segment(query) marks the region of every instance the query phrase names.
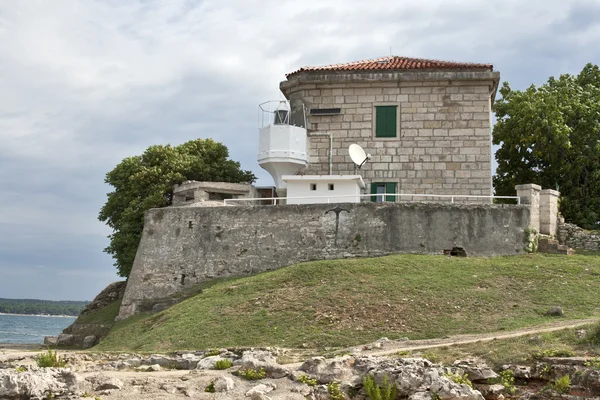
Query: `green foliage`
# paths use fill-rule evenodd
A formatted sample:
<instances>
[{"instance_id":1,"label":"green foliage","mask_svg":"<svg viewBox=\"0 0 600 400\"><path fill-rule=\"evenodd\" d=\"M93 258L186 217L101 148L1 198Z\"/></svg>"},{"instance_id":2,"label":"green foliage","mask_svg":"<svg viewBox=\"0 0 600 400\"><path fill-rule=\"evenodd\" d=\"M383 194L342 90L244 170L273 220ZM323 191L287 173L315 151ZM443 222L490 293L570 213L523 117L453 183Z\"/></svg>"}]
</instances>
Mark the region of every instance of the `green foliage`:
<instances>
[{"instance_id":1,"label":"green foliage","mask_svg":"<svg viewBox=\"0 0 600 400\"><path fill-rule=\"evenodd\" d=\"M46 353L42 353L34 357L38 367L47 368L45 367L60 368L64 368L67 364L65 360L59 356L57 352L54 352L49 348Z\"/></svg>"},{"instance_id":2,"label":"green foliage","mask_svg":"<svg viewBox=\"0 0 600 400\"><path fill-rule=\"evenodd\" d=\"M559 378L552 384L551 388L555 391L560 394L567 394L569 391L571 387L571 382L569 374L564 376L560 378Z\"/></svg>"},{"instance_id":3,"label":"green foliage","mask_svg":"<svg viewBox=\"0 0 600 400\"><path fill-rule=\"evenodd\" d=\"M222 370L226 369L231 368L233 364L231 360L227 359L224 359L216 361L214 368L214 369L218 370Z\"/></svg>"},{"instance_id":4,"label":"green foliage","mask_svg":"<svg viewBox=\"0 0 600 400\"><path fill-rule=\"evenodd\" d=\"M516 393L517 389L514 384L515 380L514 378L514 374L512 370L505 370L498 373L499 377L494 379L488 379L488 383L493 384L500 384L504 386L505 392L511 395Z\"/></svg>"},{"instance_id":5,"label":"green foliage","mask_svg":"<svg viewBox=\"0 0 600 400\"><path fill-rule=\"evenodd\" d=\"M444 400L441 397L438 392L434 392L433 394L432 392L431 400Z\"/></svg>"},{"instance_id":6,"label":"green foliage","mask_svg":"<svg viewBox=\"0 0 600 400\"><path fill-rule=\"evenodd\" d=\"M39 314L52 315L64 315L77 316L89 302L85 301L56 301L32 299L8 299L0 298L0 313L35 315Z\"/></svg>"},{"instance_id":7,"label":"green foliage","mask_svg":"<svg viewBox=\"0 0 600 400\"><path fill-rule=\"evenodd\" d=\"M297 381L306 384L310 386L315 386L317 385L317 381L315 378L311 378L307 375L302 375L297 378Z\"/></svg>"},{"instance_id":8,"label":"green foliage","mask_svg":"<svg viewBox=\"0 0 600 400\"><path fill-rule=\"evenodd\" d=\"M249 171L242 170L239 163L229 159L228 149L222 144L211 139L196 139L177 146L165 145L150 146L142 155L125 158L111 171L106 174L105 182L115 189L107 195L107 201L101 209L98 218L114 230L110 237L110 244L104 251L113 256L119 275L125 277L129 276L137 248L142 234L144 214L150 209L168 206L172 203L173 186L188 180L235 182L252 182L256 177Z\"/></svg>"},{"instance_id":9,"label":"green foliage","mask_svg":"<svg viewBox=\"0 0 600 400\"><path fill-rule=\"evenodd\" d=\"M24 366L19 366L15 368L15 371L19 373L26 372L27 370L28 369Z\"/></svg>"},{"instance_id":10,"label":"green foliage","mask_svg":"<svg viewBox=\"0 0 600 400\"><path fill-rule=\"evenodd\" d=\"M207 385L204 391L207 392L211 393L215 393L216 391L215 386L215 382L213 381L208 385Z\"/></svg>"},{"instance_id":11,"label":"green foliage","mask_svg":"<svg viewBox=\"0 0 600 400\"><path fill-rule=\"evenodd\" d=\"M592 369L600 370L600 358L596 357L585 362L584 365L587 367L594 368Z\"/></svg>"},{"instance_id":12,"label":"green foliage","mask_svg":"<svg viewBox=\"0 0 600 400\"><path fill-rule=\"evenodd\" d=\"M332 382L328 384L327 385L327 389L331 400L345 400L346 396L344 394L341 389L341 386L339 382Z\"/></svg>"},{"instance_id":13,"label":"green foliage","mask_svg":"<svg viewBox=\"0 0 600 400\"><path fill-rule=\"evenodd\" d=\"M598 324L591 330L586 335L583 341L592 345L600 345L600 324Z\"/></svg>"},{"instance_id":14,"label":"green foliage","mask_svg":"<svg viewBox=\"0 0 600 400\"><path fill-rule=\"evenodd\" d=\"M263 379L266 377L266 373L264 369L260 368L259 370L251 368L243 368L239 370L238 371L238 375L243 378L247 380L258 380Z\"/></svg>"},{"instance_id":15,"label":"green foliage","mask_svg":"<svg viewBox=\"0 0 600 400\"><path fill-rule=\"evenodd\" d=\"M523 91L511 89L507 82L499 90L502 97L495 102L494 108L497 119L493 132L493 143L501 146L496 153L498 165L494 179L495 195L515 195L515 184L535 183L544 187L561 191L560 211L567 220L585 227L598 228L600 219L600 120L600 70L597 65L587 64L578 76L562 75L557 79L550 77L546 83L538 87L533 85Z\"/></svg>"},{"instance_id":16,"label":"green foliage","mask_svg":"<svg viewBox=\"0 0 600 400\"><path fill-rule=\"evenodd\" d=\"M454 373L448 373L444 375L449 379L458 384L465 384L472 388L473 388L472 382L471 382L466 374Z\"/></svg>"},{"instance_id":17,"label":"green foliage","mask_svg":"<svg viewBox=\"0 0 600 400\"><path fill-rule=\"evenodd\" d=\"M363 387L367 396L371 400L396 400L398 393L397 386L394 384L388 384L386 375L383 376L382 382L381 386L376 383L374 378L371 374L363 378Z\"/></svg>"},{"instance_id":18,"label":"green foliage","mask_svg":"<svg viewBox=\"0 0 600 400\"><path fill-rule=\"evenodd\" d=\"M537 230L532 228L528 228L524 230L524 241L525 245L524 250L529 253L537 252L539 243L539 236Z\"/></svg>"},{"instance_id":19,"label":"green foliage","mask_svg":"<svg viewBox=\"0 0 600 400\"><path fill-rule=\"evenodd\" d=\"M433 351L425 351L421 354L422 358L429 360L433 363L439 363L440 359L438 355Z\"/></svg>"},{"instance_id":20,"label":"green foliage","mask_svg":"<svg viewBox=\"0 0 600 400\"><path fill-rule=\"evenodd\" d=\"M574 357L574 352L568 349L554 348L547 349L537 350L530 353L530 359L535 360L542 358L555 357Z\"/></svg>"},{"instance_id":21,"label":"green foliage","mask_svg":"<svg viewBox=\"0 0 600 400\"><path fill-rule=\"evenodd\" d=\"M209 357L212 356L220 355L220 350L216 349L211 349L213 350L208 350L205 354L204 352L203 358Z\"/></svg>"}]
</instances>

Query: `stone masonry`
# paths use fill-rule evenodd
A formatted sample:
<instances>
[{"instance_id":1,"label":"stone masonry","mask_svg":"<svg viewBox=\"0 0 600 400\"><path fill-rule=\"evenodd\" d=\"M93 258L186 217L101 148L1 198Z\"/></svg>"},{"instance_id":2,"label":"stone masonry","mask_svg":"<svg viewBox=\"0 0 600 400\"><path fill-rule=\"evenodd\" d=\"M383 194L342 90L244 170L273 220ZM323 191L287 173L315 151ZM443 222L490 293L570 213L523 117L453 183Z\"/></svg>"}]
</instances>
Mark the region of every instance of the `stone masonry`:
<instances>
[{"instance_id":1,"label":"stone masonry","mask_svg":"<svg viewBox=\"0 0 600 400\"><path fill-rule=\"evenodd\" d=\"M126 318L140 311L154 310L173 303L177 294L198 284L218 277L251 275L305 261L354 257L371 257L397 253L441 254L456 247L462 247L469 256L511 255L524 250L524 232L530 221L530 210L528 205L397 203L341 203L275 206L201 207L171 207L151 210L146 214L142 236L120 311L120 318Z\"/></svg>"},{"instance_id":2,"label":"stone masonry","mask_svg":"<svg viewBox=\"0 0 600 400\"><path fill-rule=\"evenodd\" d=\"M491 109L499 79L499 73L495 71L409 71L305 71L293 74L280 84L281 90L290 101L293 117L298 125L303 124L297 113L304 107L307 111L309 146L309 166L305 174L325 175L329 173L329 138L310 134L328 132L333 136L333 174L355 174L354 165L348 156L348 146L353 143L361 145L373 158L360 170L368 190L371 182L396 183L398 193L492 195L491 166ZM391 138L374 137L375 105L397 105L397 137ZM310 108L337 108L341 108L340 115L309 115Z\"/></svg>"}]
</instances>

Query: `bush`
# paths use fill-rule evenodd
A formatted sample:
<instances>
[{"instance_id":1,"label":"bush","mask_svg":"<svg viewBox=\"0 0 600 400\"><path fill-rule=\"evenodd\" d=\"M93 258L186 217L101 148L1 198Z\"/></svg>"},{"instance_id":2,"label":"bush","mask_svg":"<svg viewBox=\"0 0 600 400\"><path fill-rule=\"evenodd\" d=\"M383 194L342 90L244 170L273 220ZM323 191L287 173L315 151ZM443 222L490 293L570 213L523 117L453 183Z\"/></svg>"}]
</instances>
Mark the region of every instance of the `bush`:
<instances>
[{"instance_id":1,"label":"bush","mask_svg":"<svg viewBox=\"0 0 600 400\"><path fill-rule=\"evenodd\" d=\"M222 370L226 369L231 368L233 364L231 360L227 359L217 360L214 366L214 369L218 370Z\"/></svg>"},{"instance_id":2,"label":"bush","mask_svg":"<svg viewBox=\"0 0 600 400\"><path fill-rule=\"evenodd\" d=\"M214 393L216 392L215 386L215 382L213 381L205 388L205 392Z\"/></svg>"},{"instance_id":3,"label":"bush","mask_svg":"<svg viewBox=\"0 0 600 400\"><path fill-rule=\"evenodd\" d=\"M515 379L514 378L514 374L512 370L504 370L499 373L499 377L492 379L488 379L488 383L493 384L502 384L505 390L508 394L512 395L516 393L517 389L514 384Z\"/></svg>"},{"instance_id":4,"label":"bush","mask_svg":"<svg viewBox=\"0 0 600 400\"><path fill-rule=\"evenodd\" d=\"M600 324L598 324L587 334L584 340L585 342L590 344L593 345L600 345Z\"/></svg>"},{"instance_id":5,"label":"bush","mask_svg":"<svg viewBox=\"0 0 600 400\"><path fill-rule=\"evenodd\" d=\"M458 373L449 373L445 375L448 379L449 379L458 384L465 384L472 388L473 388L472 382L468 379L467 375L462 375Z\"/></svg>"},{"instance_id":6,"label":"bush","mask_svg":"<svg viewBox=\"0 0 600 400\"><path fill-rule=\"evenodd\" d=\"M238 375L243 378L247 380L256 380L263 379L266 377L266 373L262 367L260 370L258 370L250 368L243 368L238 371Z\"/></svg>"},{"instance_id":7,"label":"bush","mask_svg":"<svg viewBox=\"0 0 600 400\"><path fill-rule=\"evenodd\" d=\"M318 381L314 378L310 378L308 375L302 375L298 377L297 380L298 381L307 385L312 386L316 386L317 382Z\"/></svg>"},{"instance_id":8,"label":"bush","mask_svg":"<svg viewBox=\"0 0 600 400\"><path fill-rule=\"evenodd\" d=\"M340 383L336 382L332 382L328 384L327 385L327 389L330 396L331 400L345 400L346 396L344 394L341 390Z\"/></svg>"},{"instance_id":9,"label":"bush","mask_svg":"<svg viewBox=\"0 0 600 400\"><path fill-rule=\"evenodd\" d=\"M552 348L548 349L540 350L532 352L529 356L530 359L535 360L542 358L553 357L574 357L574 352L568 349L562 349Z\"/></svg>"},{"instance_id":10,"label":"bush","mask_svg":"<svg viewBox=\"0 0 600 400\"><path fill-rule=\"evenodd\" d=\"M38 355L34 357L38 367L46 368L50 367L57 368L64 368L67 363L63 358L59 357L57 352L54 352L50 349L48 349L47 353L43 353Z\"/></svg>"},{"instance_id":11,"label":"bush","mask_svg":"<svg viewBox=\"0 0 600 400\"><path fill-rule=\"evenodd\" d=\"M600 370L600 358L596 357L594 358L589 360L584 363L585 366L593 369Z\"/></svg>"},{"instance_id":12,"label":"bush","mask_svg":"<svg viewBox=\"0 0 600 400\"><path fill-rule=\"evenodd\" d=\"M371 374L363 378L363 387L367 396L371 400L395 400L397 397L397 386L394 384L387 384L387 377L385 374L383 377L382 385L380 386L376 383L374 378Z\"/></svg>"},{"instance_id":13,"label":"bush","mask_svg":"<svg viewBox=\"0 0 600 400\"><path fill-rule=\"evenodd\" d=\"M556 380L552 386L551 386L553 390L560 394L566 394L569 392L571 385L570 375L566 375Z\"/></svg>"}]
</instances>

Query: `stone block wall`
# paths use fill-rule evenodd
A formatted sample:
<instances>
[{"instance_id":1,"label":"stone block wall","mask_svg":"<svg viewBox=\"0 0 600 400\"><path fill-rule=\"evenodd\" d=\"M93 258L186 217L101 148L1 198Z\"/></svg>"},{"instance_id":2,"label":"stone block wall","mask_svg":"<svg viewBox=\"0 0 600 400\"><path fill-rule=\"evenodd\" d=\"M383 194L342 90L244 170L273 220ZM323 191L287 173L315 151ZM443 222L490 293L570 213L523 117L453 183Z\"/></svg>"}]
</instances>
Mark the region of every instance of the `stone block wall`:
<instances>
[{"instance_id":1,"label":"stone block wall","mask_svg":"<svg viewBox=\"0 0 600 400\"><path fill-rule=\"evenodd\" d=\"M396 253L440 254L455 247L463 247L468 255L483 256L516 254L524 249L524 232L529 222L529 206L480 204L476 205L455 205L420 203L407 204L389 203L346 203L341 204L325 204L243 207L172 207L151 210L146 214L142 236L120 311L120 318L126 318L142 310L152 310L163 304L170 304L176 294L199 283L218 277L249 275L309 260L378 256Z\"/></svg>"},{"instance_id":2,"label":"stone block wall","mask_svg":"<svg viewBox=\"0 0 600 400\"><path fill-rule=\"evenodd\" d=\"M307 128L309 132L309 167L305 174L329 174L329 138L321 136L310 136L311 132L330 132L333 136L333 174L354 174L354 165L348 156L348 146L353 143L361 145L373 158L360 170L369 190L370 182L396 182L399 193L492 195L491 170L491 101L499 76L498 72L431 72L427 73L401 72L385 73L361 73L326 75L295 75L280 85L295 110L304 106L308 112L311 108L341 108L341 115L309 115ZM377 138L374 130L375 108L379 105L398 105L397 121L397 138Z\"/></svg>"},{"instance_id":3,"label":"stone block wall","mask_svg":"<svg viewBox=\"0 0 600 400\"><path fill-rule=\"evenodd\" d=\"M600 251L600 232L596 231L588 231L576 225L564 222L564 219L558 219L558 226L557 237L560 243L577 250L596 251Z\"/></svg>"}]
</instances>

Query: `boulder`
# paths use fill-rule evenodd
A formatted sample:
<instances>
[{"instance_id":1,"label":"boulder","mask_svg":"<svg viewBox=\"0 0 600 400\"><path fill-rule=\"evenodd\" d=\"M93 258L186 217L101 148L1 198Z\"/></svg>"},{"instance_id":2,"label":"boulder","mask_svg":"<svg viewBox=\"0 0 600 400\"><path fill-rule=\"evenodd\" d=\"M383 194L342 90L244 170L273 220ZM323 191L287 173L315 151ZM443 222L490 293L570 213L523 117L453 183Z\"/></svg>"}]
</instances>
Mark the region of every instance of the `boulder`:
<instances>
[{"instance_id":1,"label":"boulder","mask_svg":"<svg viewBox=\"0 0 600 400\"><path fill-rule=\"evenodd\" d=\"M214 383L214 387L216 392L229 392L233 390L234 388L234 382L232 378L227 376L220 376Z\"/></svg>"},{"instance_id":2,"label":"boulder","mask_svg":"<svg viewBox=\"0 0 600 400\"><path fill-rule=\"evenodd\" d=\"M269 377L276 379L282 378L289 375L290 371L278 364L275 357L269 351L245 351L242 355L240 362L241 368L250 368L258 370L263 369Z\"/></svg>"},{"instance_id":3,"label":"boulder","mask_svg":"<svg viewBox=\"0 0 600 400\"><path fill-rule=\"evenodd\" d=\"M346 385L353 386L361 382L361 378L353 369L355 361L354 357L348 356L343 357L338 357L331 359L327 359L323 357L314 357L304 362L299 369L316 378L319 383L327 384L333 382L340 382Z\"/></svg>"},{"instance_id":4,"label":"boulder","mask_svg":"<svg viewBox=\"0 0 600 400\"><path fill-rule=\"evenodd\" d=\"M100 378L98 383L96 387L95 386L95 391L112 390L121 390L123 387L123 382L119 379L115 377L104 377Z\"/></svg>"},{"instance_id":5,"label":"boulder","mask_svg":"<svg viewBox=\"0 0 600 400\"><path fill-rule=\"evenodd\" d=\"M263 394L263 395L272 391L276 388L276 385L270 383L268 384L259 384L251 388L251 389L246 392L246 397L251 397L256 394Z\"/></svg>"},{"instance_id":6,"label":"boulder","mask_svg":"<svg viewBox=\"0 0 600 400\"><path fill-rule=\"evenodd\" d=\"M58 335L57 342L56 344L59 346L73 346L75 343L75 335L69 334L64 334L62 333Z\"/></svg>"},{"instance_id":7,"label":"boulder","mask_svg":"<svg viewBox=\"0 0 600 400\"><path fill-rule=\"evenodd\" d=\"M473 360L458 360L453 363L453 366L462 369L471 381L476 382L480 381L487 382L488 379L494 379L498 377L498 374L488 367L485 363Z\"/></svg>"},{"instance_id":8,"label":"boulder","mask_svg":"<svg viewBox=\"0 0 600 400\"><path fill-rule=\"evenodd\" d=\"M45 336L44 339L44 345L50 346L54 346L57 345L58 339L58 337L56 336Z\"/></svg>"},{"instance_id":9,"label":"boulder","mask_svg":"<svg viewBox=\"0 0 600 400\"><path fill-rule=\"evenodd\" d=\"M44 399L48 397L48 393L55 395L74 393L78 394L81 390L83 381L79 376L67 369L59 368L40 368L32 367L28 371L22 372L18 372L14 370L0 370L0 399Z\"/></svg>"},{"instance_id":10,"label":"boulder","mask_svg":"<svg viewBox=\"0 0 600 400\"><path fill-rule=\"evenodd\" d=\"M563 316L564 314L564 313L561 307L551 307L546 313L546 315L551 316Z\"/></svg>"},{"instance_id":11,"label":"boulder","mask_svg":"<svg viewBox=\"0 0 600 400\"><path fill-rule=\"evenodd\" d=\"M203 359L197 362L196 368L199 369L214 369L216 362L219 361L224 360L224 358L218 355L214 355L216 356L210 356Z\"/></svg>"},{"instance_id":12,"label":"boulder","mask_svg":"<svg viewBox=\"0 0 600 400\"><path fill-rule=\"evenodd\" d=\"M85 349L91 348L92 347L96 344L97 340L96 336L92 335L89 335L84 338L82 347Z\"/></svg>"}]
</instances>

